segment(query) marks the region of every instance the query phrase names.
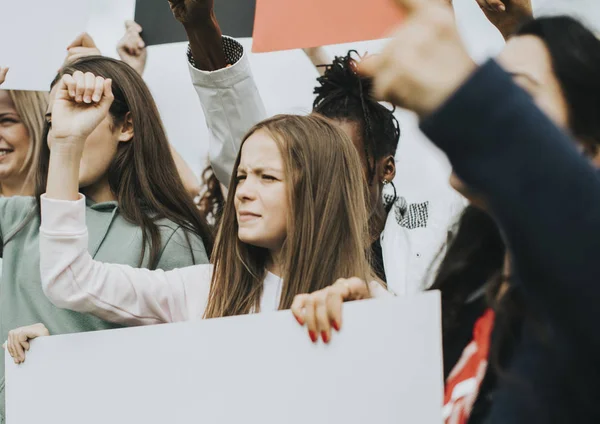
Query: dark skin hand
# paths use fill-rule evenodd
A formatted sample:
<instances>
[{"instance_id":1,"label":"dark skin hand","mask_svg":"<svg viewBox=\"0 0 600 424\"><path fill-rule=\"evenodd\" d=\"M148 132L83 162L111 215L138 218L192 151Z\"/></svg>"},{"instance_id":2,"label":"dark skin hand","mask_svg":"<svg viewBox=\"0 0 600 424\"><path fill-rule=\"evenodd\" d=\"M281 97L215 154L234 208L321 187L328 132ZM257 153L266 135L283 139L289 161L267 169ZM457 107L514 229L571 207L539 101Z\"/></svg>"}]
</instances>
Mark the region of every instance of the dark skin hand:
<instances>
[{"instance_id":1,"label":"dark skin hand","mask_svg":"<svg viewBox=\"0 0 600 424\"><path fill-rule=\"evenodd\" d=\"M193 58L197 69L208 71L214 71L226 67L227 63L222 43L222 34L214 12L214 0L168 0L170 6L174 16L183 25L188 37Z\"/></svg>"}]
</instances>

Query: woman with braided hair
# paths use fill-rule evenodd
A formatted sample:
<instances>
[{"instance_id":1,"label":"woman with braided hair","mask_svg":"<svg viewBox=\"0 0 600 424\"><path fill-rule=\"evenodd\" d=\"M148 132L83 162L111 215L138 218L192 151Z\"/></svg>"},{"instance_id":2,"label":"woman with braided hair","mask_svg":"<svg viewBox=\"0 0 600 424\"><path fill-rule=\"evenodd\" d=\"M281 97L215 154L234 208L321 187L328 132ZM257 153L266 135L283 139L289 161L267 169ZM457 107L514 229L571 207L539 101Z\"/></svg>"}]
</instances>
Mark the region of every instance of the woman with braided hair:
<instances>
[{"instance_id":1,"label":"woman with braided hair","mask_svg":"<svg viewBox=\"0 0 600 424\"><path fill-rule=\"evenodd\" d=\"M389 108L374 99L371 94L372 80L357 73L358 53L352 49L346 56L335 57L331 64L324 66L312 61L319 68L325 69L317 80L319 84L314 91L316 95L313 105L313 112L334 120L351 138L361 157L369 193L369 226L372 244L372 266L379 277L388 283L389 288L397 294L413 293L425 288L424 279L431 263L446 240L449 226L462 207L462 200L455 196L449 204L439 198L412 205L403 197L399 196L393 183L396 173L395 155L401 133L398 121L394 114L394 108ZM320 54L321 59L327 55Z\"/></svg>"}]
</instances>

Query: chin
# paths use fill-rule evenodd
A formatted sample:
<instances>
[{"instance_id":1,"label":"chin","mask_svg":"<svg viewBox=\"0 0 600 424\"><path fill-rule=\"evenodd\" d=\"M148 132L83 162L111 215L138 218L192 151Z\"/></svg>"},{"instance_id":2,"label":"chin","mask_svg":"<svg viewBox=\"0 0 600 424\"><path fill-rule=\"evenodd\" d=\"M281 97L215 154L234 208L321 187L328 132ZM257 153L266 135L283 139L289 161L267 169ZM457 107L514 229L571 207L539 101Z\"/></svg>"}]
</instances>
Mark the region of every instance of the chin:
<instances>
[{"instance_id":1,"label":"chin","mask_svg":"<svg viewBox=\"0 0 600 424\"><path fill-rule=\"evenodd\" d=\"M238 237L241 242L258 247L264 248L268 248L263 237L258 236L252 231L242 229L238 229Z\"/></svg>"}]
</instances>

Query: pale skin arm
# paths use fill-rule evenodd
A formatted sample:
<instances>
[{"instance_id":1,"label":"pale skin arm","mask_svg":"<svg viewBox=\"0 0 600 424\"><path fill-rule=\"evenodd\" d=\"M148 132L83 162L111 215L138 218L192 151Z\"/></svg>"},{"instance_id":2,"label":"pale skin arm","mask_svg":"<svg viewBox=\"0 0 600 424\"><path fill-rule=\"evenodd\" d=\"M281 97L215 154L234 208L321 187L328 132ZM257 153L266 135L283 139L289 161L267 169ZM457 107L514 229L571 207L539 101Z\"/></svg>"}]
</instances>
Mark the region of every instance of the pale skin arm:
<instances>
[{"instance_id":1,"label":"pale skin arm","mask_svg":"<svg viewBox=\"0 0 600 424\"><path fill-rule=\"evenodd\" d=\"M324 47L315 47L313 48L304 48L303 51L311 61L321 76L325 74L325 67L319 65L324 65L331 64L332 60L327 53Z\"/></svg>"},{"instance_id":2,"label":"pale skin arm","mask_svg":"<svg viewBox=\"0 0 600 424\"><path fill-rule=\"evenodd\" d=\"M142 28L140 25L133 21L126 21L125 25L126 31L124 35L119 42L117 46L117 52L122 61L128 64L140 75L142 75L145 69L147 58L147 51L146 46L141 36Z\"/></svg>"},{"instance_id":3,"label":"pale skin arm","mask_svg":"<svg viewBox=\"0 0 600 424\"><path fill-rule=\"evenodd\" d=\"M191 197L197 196L201 189L200 180L181 156L175 149L171 144L170 149L178 172L185 188L188 193Z\"/></svg>"}]
</instances>

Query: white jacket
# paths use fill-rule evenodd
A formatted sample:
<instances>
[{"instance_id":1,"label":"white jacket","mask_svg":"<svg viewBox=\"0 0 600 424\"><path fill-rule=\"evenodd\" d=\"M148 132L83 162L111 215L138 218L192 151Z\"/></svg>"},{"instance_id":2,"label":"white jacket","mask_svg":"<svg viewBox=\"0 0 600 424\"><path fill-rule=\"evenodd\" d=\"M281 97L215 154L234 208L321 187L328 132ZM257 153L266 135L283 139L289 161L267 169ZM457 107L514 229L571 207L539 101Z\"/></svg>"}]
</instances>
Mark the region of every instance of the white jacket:
<instances>
[{"instance_id":1,"label":"white jacket","mask_svg":"<svg viewBox=\"0 0 600 424\"><path fill-rule=\"evenodd\" d=\"M409 203L410 199L398 198L387 219L385 228L381 236L384 265L389 289L399 295L415 293L427 288L436 268L432 263L437 263L436 258L441 258L449 234L449 230L464 206L464 202L460 196L444 189L435 198L418 203ZM252 74L248 58L242 46L232 38L223 37L224 49L228 60L233 66L212 72L201 71L195 68L192 61L189 65L193 83L202 105L210 135L209 157L217 178L228 187L233 167L243 137L252 126L268 117Z\"/></svg>"}]
</instances>

